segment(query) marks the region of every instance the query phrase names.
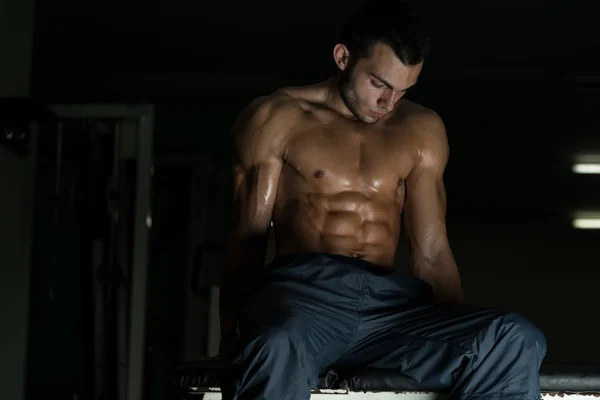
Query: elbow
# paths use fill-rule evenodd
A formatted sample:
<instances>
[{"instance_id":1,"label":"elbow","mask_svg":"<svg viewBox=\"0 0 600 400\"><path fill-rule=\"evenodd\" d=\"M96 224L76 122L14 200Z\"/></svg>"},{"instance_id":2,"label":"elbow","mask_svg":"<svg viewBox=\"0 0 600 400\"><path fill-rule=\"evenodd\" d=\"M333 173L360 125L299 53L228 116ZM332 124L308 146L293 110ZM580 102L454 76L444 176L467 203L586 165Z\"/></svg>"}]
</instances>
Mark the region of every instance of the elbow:
<instances>
[{"instance_id":1,"label":"elbow","mask_svg":"<svg viewBox=\"0 0 600 400\"><path fill-rule=\"evenodd\" d=\"M233 228L231 233L231 237L236 238L254 237L268 234L271 224L272 216L270 211L266 209L256 209L252 208L252 211L244 210L237 215L234 216Z\"/></svg>"},{"instance_id":2,"label":"elbow","mask_svg":"<svg viewBox=\"0 0 600 400\"><path fill-rule=\"evenodd\" d=\"M450 247L447 241L440 241L436 244L427 246L412 246L410 253L410 266L415 275L427 280L436 275L438 270L449 264L449 260L453 258Z\"/></svg>"},{"instance_id":3,"label":"elbow","mask_svg":"<svg viewBox=\"0 0 600 400\"><path fill-rule=\"evenodd\" d=\"M445 268L454 266L454 260L452 252L448 244L443 246L440 246L427 253L425 257L427 261L426 263L428 267L433 270L437 270Z\"/></svg>"},{"instance_id":4,"label":"elbow","mask_svg":"<svg viewBox=\"0 0 600 400\"><path fill-rule=\"evenodd\" d=\"M243 243L256 240L261 239L268 237L270 225L270 223L251 223L249 224L240 224L235 226L230 235L230 239L229 240L230 244Z\"/></svg>"},{"instance_id":5,"label":"elbow","mask_svg":"<svg viewBox=\"0 0 600 400\"><path fill-rule=\"evenodd\" d=\"M251 224L235 225L230 234L227 245L227 257L235 259L237 263L241 262L240 259L248 258L251 259L258 257L262 258L268 243L270 222L265 224Z\"/></svg>"}]
</instances>

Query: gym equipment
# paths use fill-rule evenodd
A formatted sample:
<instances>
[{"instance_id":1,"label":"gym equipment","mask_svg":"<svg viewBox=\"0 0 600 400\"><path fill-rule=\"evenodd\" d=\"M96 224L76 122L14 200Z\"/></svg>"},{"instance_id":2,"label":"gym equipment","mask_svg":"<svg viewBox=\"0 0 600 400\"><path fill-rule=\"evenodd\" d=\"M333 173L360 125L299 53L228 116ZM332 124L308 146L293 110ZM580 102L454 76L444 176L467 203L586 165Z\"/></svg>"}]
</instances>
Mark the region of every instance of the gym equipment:
<instances>
[{"instance_id":1,"label":"gym equipment","mask_svg":"<svg viewBox=\"0 0 600 400\"><path fill-rule=\"evenodd\" d=\"M335 370L330 370L320 378L317 387L312 391L311 400L318 400L424 400L431 400L445 398L445 393L435 392L416 386L414 382L399 372L386 370L367 370L362 373L351 376L341 376ZM600 366L548 365L543 365L541 372L542 397L548 400L555 397L560 397L564 399L591 399L600 396ZM221 400L220 385L220 379L227 365L224 361L218 358L205 358L195 362L183 364L178 368L176 384L183 400L193 399L214 400Z\"/></svg>"},{"instance_id":2,"label":"gym equipment","mask_svg":"<svg viewBox=\"0 0 600 400\"><path fill-rule=\"evenodd\" d=\"M107 134L113 137L107 142L111 145L108 153L99 152L96 157L110 154L110 175L105 193L107 209L103 210L103 221L108 221L103 241L94 240L91 250L95 271L92 288L94 294L93 305L89 312L94 314L95 339L94 344L95 366L101 365L94 375L93 385L98 391L93 397L134 400L142 398L146 348L145 335L149 230L151 226L150 200L152 167L152 149L154 114L154 107L149 105L91 104L60 104L49 107L59 119L59 139L64 125L76 123L86 127L93 125L93 137ZM128 186L128 192L134 199L130 202L132 218L128 218L126 239L131 238L131 244L124 245L118 238L120 229L125 229L120 224L127 215L120 215L123 211L123 204L127 199L124 195L123 185ZM131 273L127 273L120 263L124 259L129 260ZM124 279L132 284L125 284Z\"/></svg>"}]
</instances>

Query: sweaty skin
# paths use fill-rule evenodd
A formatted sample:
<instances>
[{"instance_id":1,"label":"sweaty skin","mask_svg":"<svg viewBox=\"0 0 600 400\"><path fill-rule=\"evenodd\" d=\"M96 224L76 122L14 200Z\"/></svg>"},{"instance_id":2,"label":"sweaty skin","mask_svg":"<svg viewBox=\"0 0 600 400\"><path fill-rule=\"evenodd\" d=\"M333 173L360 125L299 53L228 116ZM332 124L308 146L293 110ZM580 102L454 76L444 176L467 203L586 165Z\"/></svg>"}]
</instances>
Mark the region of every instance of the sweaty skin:
<instances>
[{"instance_id":1,"label":"sweaty skin","mask_svg":"<svg viewBox=\"0 0 600 400\"><path fill-rule=\"evenodd\" d=\"M345 79L352 85L335 78L313 86L283 89L256 100L245 109L234 125L234 223L229 262L226 267L221 296L222 330L230 333L235 313L264 262L268 232L273 222L277 255L301 252L318 252L357 257L392 270L401 229L405 229L409 241L411 273L431 284L438 301L462 302L462 292L459 275L447 238L445 222L446 204L443 176L448 158L448 145L443 122L434 111L401 98L407 88L415 83L418 72L402 65L385 45L378 45L370 59L359 61ZM340 69L344 70L349 64L344 62L344 50L336 47Z\"/></svg>"}]
</instances>

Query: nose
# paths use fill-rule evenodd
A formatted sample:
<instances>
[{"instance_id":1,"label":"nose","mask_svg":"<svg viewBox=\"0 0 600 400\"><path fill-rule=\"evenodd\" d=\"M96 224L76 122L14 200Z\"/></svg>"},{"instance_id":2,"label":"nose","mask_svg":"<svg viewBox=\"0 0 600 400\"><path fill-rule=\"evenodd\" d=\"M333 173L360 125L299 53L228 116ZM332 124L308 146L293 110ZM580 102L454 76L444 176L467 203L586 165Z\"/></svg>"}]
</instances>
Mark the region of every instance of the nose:
<instances>
[{"instance_id":1,"label":"nose","mask_svg":"<svg viewBox=\"0 0 600 400\"><path fill-rule=\"evenodd\" d=\"M386 92L382 94L380 98L378 100L378 105L383 108L388 112L392 111L393 108L395 103L394 98L392 91L386 91Z\"/></svg>"}]
</instances>

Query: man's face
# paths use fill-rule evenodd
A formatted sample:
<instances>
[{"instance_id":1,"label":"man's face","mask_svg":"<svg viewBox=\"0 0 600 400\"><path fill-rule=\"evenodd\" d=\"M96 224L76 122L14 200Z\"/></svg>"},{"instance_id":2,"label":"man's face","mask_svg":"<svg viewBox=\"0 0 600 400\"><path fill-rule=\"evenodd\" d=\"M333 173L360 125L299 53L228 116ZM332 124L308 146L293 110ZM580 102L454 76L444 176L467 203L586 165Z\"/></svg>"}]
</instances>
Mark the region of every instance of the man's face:
<instances>
[{"instance_id":1,"label":"man's face","mask_svg":"<svg viewBox=\"0 0 600 400\"><path fill-rule=\"evenodd\" d=\"M340 93L345 104L358 120L368 123L374 123L393 110L396 103L401 99L408 89L416 83L422 68L422 63L413 67L407 67L396 57L390 46L379 43L373 46L369 57L360 59L346 64L337 64L342 70L340 82ZM334 50L334 55L338 58L338 52L344 52L351 57L344 45L338 45Z\"/></svg>"}]
</instances>

